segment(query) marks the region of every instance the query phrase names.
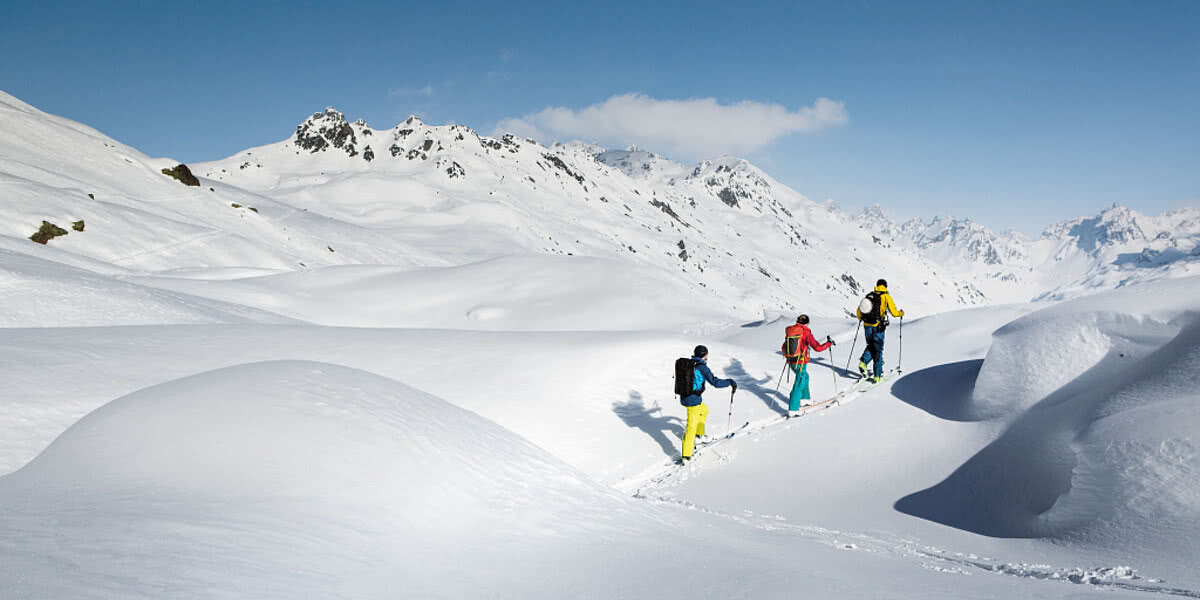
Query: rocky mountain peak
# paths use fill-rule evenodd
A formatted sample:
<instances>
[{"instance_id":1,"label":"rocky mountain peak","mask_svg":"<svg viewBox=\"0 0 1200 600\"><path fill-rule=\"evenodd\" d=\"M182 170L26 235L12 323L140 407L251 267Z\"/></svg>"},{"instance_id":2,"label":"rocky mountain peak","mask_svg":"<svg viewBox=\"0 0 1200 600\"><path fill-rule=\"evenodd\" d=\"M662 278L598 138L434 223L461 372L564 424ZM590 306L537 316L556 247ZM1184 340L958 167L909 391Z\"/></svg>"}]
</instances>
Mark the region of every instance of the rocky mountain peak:
<instances>
[{"instance_id":1,"label":"rocky mountain peak","mask_svg":"<svg viewBox=\"0 0 1200 600\"><path fill-rule=\"evenodd\" d=\"M353 157L359 154L357 146L358 139L354 129L346 120L344 114L332 107L327 107L324 111L315 113L297 126L294 138L296 146L311 153L324 152L332 149L346 152L348 156ZM358 124L365 129L365 121L360 120Z\"/></svg>"}]
</instances>

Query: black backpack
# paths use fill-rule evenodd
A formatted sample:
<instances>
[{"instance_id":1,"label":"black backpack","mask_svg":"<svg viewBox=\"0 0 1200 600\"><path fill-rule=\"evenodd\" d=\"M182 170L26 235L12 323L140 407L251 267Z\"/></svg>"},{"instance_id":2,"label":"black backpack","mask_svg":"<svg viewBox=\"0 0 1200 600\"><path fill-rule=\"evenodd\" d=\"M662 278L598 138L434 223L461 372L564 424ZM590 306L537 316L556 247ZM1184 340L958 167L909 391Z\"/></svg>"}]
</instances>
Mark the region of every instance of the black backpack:
<instances>
[{"instance_id":1,"label":"black backpack","mask_svg":"<svg viewBox=\"0 0 1200 600\"><path fill-rule=\"evenodd\" d=\"M701 379L697 388L696 373L697 360L689 358L680 358L675 361L675 394L683 397L695 394L699 394L703 392L704 383Z\"/></svg>"},{"instance_id":2,"label":"black backpack","mask_svg":"<svg viewBox=\"0 0 1200 600\"><path fill-rule=\"evenodd\" d=\"M883 307L882 293L876 291L872 291L865 296L859 307L864 322L872 321L878 323L878 329L882 330L886 328L888 324L888 319ZM862 309L869 306L867 311Z\"/></svg>"}]
</instances>

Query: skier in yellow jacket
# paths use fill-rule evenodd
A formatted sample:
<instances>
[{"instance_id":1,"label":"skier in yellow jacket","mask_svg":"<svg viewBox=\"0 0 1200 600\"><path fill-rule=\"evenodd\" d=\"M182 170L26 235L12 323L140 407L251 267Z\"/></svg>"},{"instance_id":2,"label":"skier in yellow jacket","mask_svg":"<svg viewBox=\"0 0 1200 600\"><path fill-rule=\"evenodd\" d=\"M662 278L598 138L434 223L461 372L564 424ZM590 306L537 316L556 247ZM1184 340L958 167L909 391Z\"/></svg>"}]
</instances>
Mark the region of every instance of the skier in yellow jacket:
<instances>
[{"instance_id":1,"label":"skier in yellow jacket","mask_svg":"<svg viewBox=\"0 0 1200 600\"><path fill-rule=\"evenodd\" d=\"M879 279L873 292L866 295L857 312L858 319L863 323L866 348L858 364L859 371L863 378L868 378L877 383L882 380L884 355L884 333L888 323L887 314L900 318L905 314L903 310L898 310L887 288L887 280ZM868 372L868 365L874 360L873 377Z\"/></svg>"}]
</instances>

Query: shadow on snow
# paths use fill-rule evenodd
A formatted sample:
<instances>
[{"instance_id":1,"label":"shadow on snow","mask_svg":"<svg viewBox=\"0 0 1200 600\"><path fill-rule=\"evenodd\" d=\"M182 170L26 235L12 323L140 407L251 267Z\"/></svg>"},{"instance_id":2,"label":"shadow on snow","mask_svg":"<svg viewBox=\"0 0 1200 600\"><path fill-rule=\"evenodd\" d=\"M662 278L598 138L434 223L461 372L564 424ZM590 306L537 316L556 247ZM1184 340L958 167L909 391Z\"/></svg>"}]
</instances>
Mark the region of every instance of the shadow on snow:
<instances>
[{"instance_id":1,"label":"shadow on snow","mask_svg":"<svg viewBox=\"0 0 1200 600\"><path fill-rule=\"evenodd\" d=\"M678 417L663 415L661 407L657 406L650 408L645 406L642 395L636 391L630 391L628 400L624 402L613 402L613 411L627 426L643 431L658 443L666 456L675 456L678 452L674 443L668 434L673 434L676 439L682 439L685 432L684 422Z\"/></svg>"},{"instance_id":2,"label":"shadow on snow","mask_svg":"<svg viewBox=\"0 0 1200 600\"><path fill-rule=\"evenodd\" d=\"M787 416L786 404L788 399L787 394L775 391L775 389L763 385L770 386L773 377L769 374L758 380L749 374L742 363L736 359L731 359L730 365L725 368L725 374L738 382L739 390L745 390L756 396L769 408L782 416Z\"/></svg>"},{"instance_id":3,"label":"shadow on snow","mask_svg":"<svg viewBox=\"0 0 1200 600\"><path fill-rule=\"evenodd\" d=\"M967 422L980 420L971 414L971 400L977 376L983 364L983 359L976 359L938 365L917 371L903 376L893 384L891 391L894 396L906 403L939 418L952 421Z\"/></svg>"}]
</instances>

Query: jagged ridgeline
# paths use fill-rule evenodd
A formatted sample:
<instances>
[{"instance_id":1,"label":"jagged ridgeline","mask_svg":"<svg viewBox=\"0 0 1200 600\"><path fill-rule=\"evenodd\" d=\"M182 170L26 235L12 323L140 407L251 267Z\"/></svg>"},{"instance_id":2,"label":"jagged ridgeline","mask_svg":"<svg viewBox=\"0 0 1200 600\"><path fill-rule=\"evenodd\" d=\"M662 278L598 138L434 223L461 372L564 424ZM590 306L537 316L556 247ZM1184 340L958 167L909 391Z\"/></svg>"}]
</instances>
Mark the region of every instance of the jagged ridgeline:
<instances>
[{"instance_id":1,"label":"jagged ridgeline","mask_svg":"<svg viewBox=\"0 0 1200 600\"><path fill-rule=\"evenodd\" d=\"M1193 273L1200 264L1200 208L1183 208L1158 216L1145 215L1115 204L1094 217L1077 218L1050 226L1036 239L1015 231L996 232L970 219L936 218L928 220L912 219L899 223L890 220L879 205L863 210L854 217L864 229L872 231L876 244L915 251L960 279L973 281L995 301L1027 301L1033 298L1059 300L1131 284Z\"/></svg>"},{"instance_id":2,"label":"jagged ridgeline","mask_svg":"<svg viewBox=\"0 0 1200 600\"><path fill-rule=\"evenodd\" d=\"M11 237L28 240L44 219L65 229L76 220L87 220L87 235L57 235L48 244L78 256L140 271L220 267L292 270L351 264L445 267L522 254L591 256L620 261L684 285L701 305L747 316L765 309L799 309L814 314L839 314L854 307L870 282L885 276L905 306L918 314L984 302L1067 297L1192 271L1200 257L1200 210L1188 209L1153 218L1120 207L1052 227L1037 241L958 220L897 224L865 214L850 218L829 203L815 204L742 159L722 157L687 166L639 148L613 149L577 142L547 146L512 134L483 135L464 125L429 126L414 116L390 129L376 129L329 109L305 117L286 139L214 162L182 165L177 160L151 158L86 126L48 114L0 92L6 123L0 130L0 159L15 176L2 206ZM33 165L55 165L79 184L64 193L58 172L27 169ZM30 242L17 251L36 253L44 246Z\"/></svg>"},{"instance_id":3,"label":"jagged ridgeline","mask_svg":"<svg viewBox=\"0 0 1200 600\"><path fill-rule=\"evenodd\" d=\"M836 314L854 306L866 283L886 275L895 286L920 294L915 301L924 311L980 303L988 299L969 282L942 276L914 250L883 248L873 242L871 235L831 205L812 202L740 158L723 157L688 166L640 149L615 150L578 142L547 145L511 134L483 135L464 125L429 126L414 116L389 129L374 129L363 120L348 121L342 113L330 107L303 120L289 139L195 167L205 177L232 184L309 211L375 229L397 229L417 247L407 254L422 264L445 263L447 239L458 240L453 262L529 252L618 258L661 269L664 277L678 278L715 305L753 313L766 309L799 309Z\"/></svg>"}]
</instances>

